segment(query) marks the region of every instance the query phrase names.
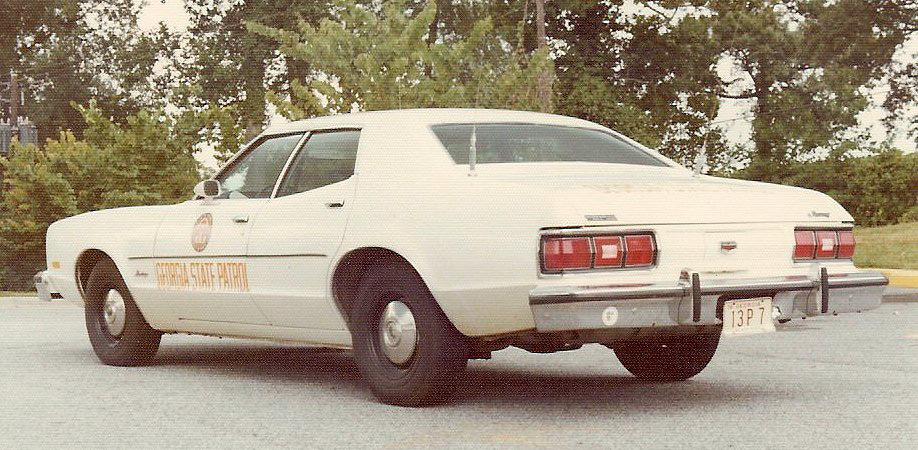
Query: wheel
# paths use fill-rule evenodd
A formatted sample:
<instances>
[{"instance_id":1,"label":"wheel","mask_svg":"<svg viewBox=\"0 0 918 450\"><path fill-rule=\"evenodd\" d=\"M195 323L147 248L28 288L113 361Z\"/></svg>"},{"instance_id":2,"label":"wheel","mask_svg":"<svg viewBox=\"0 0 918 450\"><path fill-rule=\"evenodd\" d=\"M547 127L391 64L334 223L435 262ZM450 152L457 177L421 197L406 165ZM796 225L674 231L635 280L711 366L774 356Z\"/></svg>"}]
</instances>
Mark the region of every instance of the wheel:
<instances>
[{"instance_id":1,"label":"wheel","mask_svg":"<svg viewBox=\"0 0 918 450\"><path fill-rule=\"evenodd\" d=\"M351 319L354 353L359 370L376 397L384 403L405 406L419 406L440 403L448 400L466 366L468 353L467 339L447 319L418 275L409 268L376 267L371 269L361 281Z\"/></svg>"},{"instance_id":2,"label":"wheel","mask_svg":"<svg viewBox=\"0 0 918 450\"><path fill-rule=\"evenodd\" d=\"M679 381L688 379L698 374L709 364L715 353L719 343L721 328L717 328L696 333L635 341L614 342L611 346L622 365L631 373L641 379L660 381Z\"/></svg>"},{"instance_id":3,"label":"wheel","mask_svg":"<svg viewBox=\"0 0 918 450\"><path fill-rule=\"evenodd\" d=\"M85 313L87 331L95 354L105 364L116 366L136 366L149 363L155 355L159 346L162 333L151 328L141 314L114 263L109 260L102 260L92 270L85 291L86 296Z\"/></svg>"}]
</instances>

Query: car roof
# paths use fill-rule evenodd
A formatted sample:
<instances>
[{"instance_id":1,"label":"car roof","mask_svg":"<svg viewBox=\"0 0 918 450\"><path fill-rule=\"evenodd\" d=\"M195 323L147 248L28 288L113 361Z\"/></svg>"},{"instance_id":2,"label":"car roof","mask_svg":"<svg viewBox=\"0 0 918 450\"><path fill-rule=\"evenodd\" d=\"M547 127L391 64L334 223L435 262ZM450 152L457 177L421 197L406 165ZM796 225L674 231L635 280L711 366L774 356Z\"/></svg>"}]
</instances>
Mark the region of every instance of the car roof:
<instances>
[{"instance_id":1,"label":"car roof","mask_svg":"<svg viewBox=\"0 0 918 450\"><path fill-rule=\"evenodd\" d=\"M588 121L566 116L526 111L462 108L425 108L423 109L407 109L364 112L341 114L297 121L289 123L274 125L265 130L262 134L274 134L304 131L325 128L344 128L353 127L358 128L370 125L396 126L401 125L427 126L448 123L500 122L521 123L531 123L604 129L604 127Z\"/></svg>"}]
</instances>

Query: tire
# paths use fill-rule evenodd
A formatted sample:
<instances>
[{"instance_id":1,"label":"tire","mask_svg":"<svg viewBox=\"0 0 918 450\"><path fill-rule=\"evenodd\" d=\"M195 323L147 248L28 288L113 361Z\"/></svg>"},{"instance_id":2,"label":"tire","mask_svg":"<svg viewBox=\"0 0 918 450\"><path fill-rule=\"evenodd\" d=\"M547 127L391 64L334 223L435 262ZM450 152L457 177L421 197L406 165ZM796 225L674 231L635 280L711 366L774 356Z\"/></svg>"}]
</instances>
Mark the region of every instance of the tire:
<instances>
[{"instance_id":1,"label":"tire","mask_svg":"<svg viewBox=\"0 0 918 450\"><path fill-rule=\"evenodd\" d=\"M420 406L441 403L449 399L466 367L468 356L467 338L458 331L443 313L418 275L411 268L378 266L370 269L360 283L351 317L351 326L355 359L361 373L376 397L383 403L404 406ZM413 318L416 339L412 342L409 322L405 317Z\"/></svg>"},{"instance_id":2,"label":"tire","mask_svg":"<svg viewBox=\"0 0 918 450\"><path fill-rule=\"evenodd\" d=\"M679 381L688 379L698 374L709 364L717 349L720 337L720 326L713 330L689 334L642 340L613 343L611 346L622 365L631 373L640 379L656 381Z\"/></svg>"},{"instance_id":3,"label":"tire","mask_svg":"<svg viewBox=\"0 0 918 450\"><path fill-rule=\"evenodd\" d=\"M87 332L95 354L105 364L115 366L138 366L148 364L154 357L159 347L162 333L151 328L141 314L114 263L104 258L92 270L85 291L86 298L85 313ZM112 299L111 305L106 304L108 299Z\"/></svg>"}]
</instances>

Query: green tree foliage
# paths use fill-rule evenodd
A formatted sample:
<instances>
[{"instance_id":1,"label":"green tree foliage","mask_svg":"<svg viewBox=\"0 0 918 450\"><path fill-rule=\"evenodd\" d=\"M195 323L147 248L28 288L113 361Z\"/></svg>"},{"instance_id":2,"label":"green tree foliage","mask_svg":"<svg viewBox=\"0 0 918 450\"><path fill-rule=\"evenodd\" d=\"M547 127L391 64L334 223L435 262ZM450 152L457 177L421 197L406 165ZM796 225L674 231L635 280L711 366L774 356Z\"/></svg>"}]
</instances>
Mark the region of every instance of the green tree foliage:
<instances>
[{"instance_id":1,"label":"green tree foliage","mask_svg":"<svg viewBox=\"0 0 918 450\"><path fill-rule=\"evenodd\" d=\"M36 0L27 2L5 2L0 20L12 22L10 28L4 26L0 32L0 77L5 80L12 68L19 74L21 87L27 100L25 112L38 126L41 141L56 137L59 131L72 130L79 138L85 126L82 116L70 106L71 102L86 104L92 99L113 118L121 120L145 108L164 107L169 76L153 70L155 64L171 55L178 42L165 28L146 33L138 27L138 16L143 3L131 0ZM3 42L13 42L9 47Z\"/></svg>"},{"instance_id":2,"label":"green tree foliage","mask_svg":"<svg viewBox=\"0 0 918 450\"><path fill-rule=\"evenodd\" d=\"M852 214L859 225L872 226L892 224L909 219L906 213L918 207L918 153L904 154L898 150L888 149L878 151L876 155L863 157L846 157L845 152L854 144L847 142L825 160L810 162L795 162L788 164L784 176L774 181L783 184L799 186L823 192L831 196ZM747 169L737 174L745 178L753 178L757 175Z\"/></svg>"},{"instance_id":3,"label":"green tree foliage","mask_svg":"<svg viewBox=\"0 0 918 450\"><path fill-rule=\"evenodd\" d=\"M84 140L78 140L71 132L62 132L57 140L51 140L42 148L14 145L8 159L1 162L5 170L4 194L0 208L0 267L4 268L0 289L25 288L31 284L31 275L45 267L44 242L47 227L56 220L82 212L122 206L177 203L189 197L193 186L201 177L198 164L193 155L193 147L200 140L198 120L210 121L213 117L185 115L173 120L161 113L143 112L127 117L123 124L113 122L92 102L88 108L78 108L87 125Z\"/></svg>"},{"instance_id":4,"label":"green tree foliage","mask_svg":"<svg viewBox=\"0 0 918 450\"><path fill-rule=\"evenodd\" d=\"M278 29L295 30L299 21L315 24L329 12L330 2L322 0L258 0L246 1L224 0L186 0L186 9L190 15L191 25L187 36L188 42L184 50L188 62L177 65L185 86L192 87L179 89L177 102L197 110L216 107L230 107L236 118L235 127L245 130L247 139L261 131L266 122L266 86L276 89L286 86L290 80L288 73L301 73L309 69L309 61L284 61L287 70L283 70L274 40L246 31L245 22L252 21L267 24Z\"/></svg>"},{"instance_id":5,"label":"green tree foliage","mask_svg":"<svg viewBox=\"0 0 918 450\"><path fill-rule=\"evenodd\" d=\"M622 1L600 2L570 0L551 2L549 36L563 44L557 60L559 83L560 113L586 118L618 130L686 165L690 165L698 149L704 146L713 166L722 167L730 162L727 146L718 128L710 126L720 107L719 97L712 90L717 78L712 69L719 57L719 50L713 44L703 15L675 16L682 2L642 2L650 6L635 14L634 6L624 5Z\"/></svg>"},{"instance_id":6,"label":"green tree foliage","mask_svg":"<svg viewBox=\"0 0 918 450\"><path fill-rule=\"evenodd\" d=\"M466 35L444 32L435 39L428 39L438 10L436 2L430 1L419 12L406 9L404 1L390 1L379 7L339 1L331 18L321 20L316 27L302 21L296 32L250 22L248 26L252 32L275 39L287 60L309 62L311 71L295 74L288 92L269 94L281 113L292 119L332 113L349 112L354 109L371 110L418 107L498 107L535 110L544 109L539 99L536 79L539 74L554 70L546 48L521 57L511 44L495 33L493 18L485 17L475 20Z\"/></svg>"},{"instance_id":7,"label":"green tree foliage","mask_svg":"<svg viewBox=\"0 0 918 450\"><path fill-rule=\"evenodd\" d=\"M54 170L53 163L47 154L34 145L22 146L14 142L8 159L0 158L0 164L5 172L4 185L4 196L0 205L0 289L22 289L31 287L32 276L45 265L45 232L49 224L61 218L73 215L78 211L72 188L64 176Z\"/></svg>"},{"instance_id":8,"label":"green tree foliage","mask_svg":"<svg viewBox=\"0 0 918 450\"><path fill-rule=\"evenodd\" d=\"M749 82L739 92L728 82L721 82L716 90L722 97L755 99L753 129L755 145L750 172L760 179L772 179L779 175L784 165L819 148L830 148L841 143L841 134L856 124L856 116L869 105L866 90L893 63L892 56L914 29L916 3L912 0L872 0L806 1L794 2L761 0L738 2L724 0L706 4L717 14L708 20L715 45L730 56Z\"/></svg>"}]
</instances>

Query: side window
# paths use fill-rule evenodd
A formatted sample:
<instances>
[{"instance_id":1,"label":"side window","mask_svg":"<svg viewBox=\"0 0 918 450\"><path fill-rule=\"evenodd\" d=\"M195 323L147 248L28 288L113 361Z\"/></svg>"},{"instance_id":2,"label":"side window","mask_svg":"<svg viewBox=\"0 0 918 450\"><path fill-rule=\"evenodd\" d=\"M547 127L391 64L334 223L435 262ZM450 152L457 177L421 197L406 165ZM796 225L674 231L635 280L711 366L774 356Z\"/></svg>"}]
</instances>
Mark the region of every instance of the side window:
<instances>
[{"instance_id":1,"label":"side window","mask_svg":"<svg viewBox=\"0 0 918 450\"><path fill-rule=\"evenodd\" d=\"M221 182L222 193L219 198L244 198L257 199L270 197L278 177L291 153L302 138L302 133L268 138L260 143L253 149L236 161L232 167L216 179Z\"/></svg>"},{"instance_id":2,"label":"side window","mask_svg":"<svg viewBox=\"0 0 918 450\"><path fill-rule=\"evenodd\" d=\"M360 130L336 130L315 132L311 135L301 151L296 155L278 192L278 197L307 191L342 181L353 175L360 133Z\"/></svg>"}]
</instances>

